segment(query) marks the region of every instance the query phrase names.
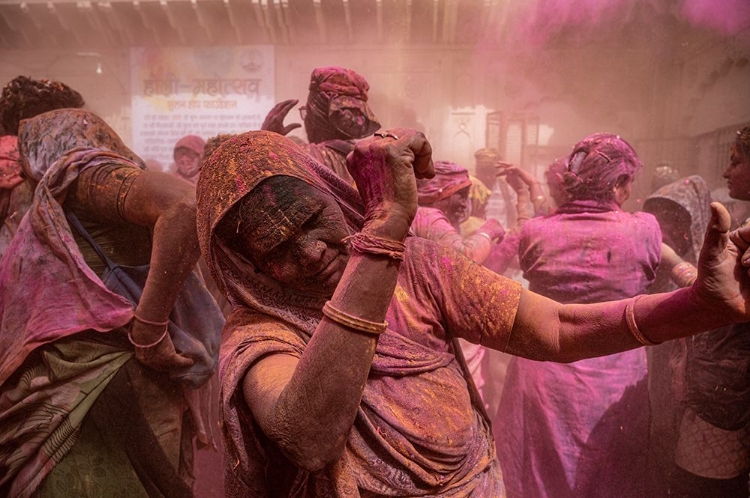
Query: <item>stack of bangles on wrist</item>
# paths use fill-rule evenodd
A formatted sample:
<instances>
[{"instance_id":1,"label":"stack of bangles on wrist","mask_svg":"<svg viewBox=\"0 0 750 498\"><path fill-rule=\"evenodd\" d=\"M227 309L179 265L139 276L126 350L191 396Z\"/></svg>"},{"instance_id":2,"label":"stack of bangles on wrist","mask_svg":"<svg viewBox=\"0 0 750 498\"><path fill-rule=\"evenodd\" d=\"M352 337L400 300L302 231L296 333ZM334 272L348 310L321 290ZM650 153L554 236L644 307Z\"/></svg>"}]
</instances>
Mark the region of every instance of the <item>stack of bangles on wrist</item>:
<instances>
[{"instance_id":1,"label":"stack of bangles on wrist","mask_svg":"<svg viewBox=\"0 0 750 498\"><path fill-rule=\"evenodd\" d=\"M692 285L697 278L698 271L693 265L688 262L682 262L673 267L670 273L672 280L681 287L687 287Z\"/></svg>"},{"instance_id":2,"label":"stack of bangles on wrist","mask_svg":"<svg viewBox=\"0 0 750 498\"><path fill-rule=\"evenodd\" d=\"M359 232L343 239L342 242L349 245L351 249L362 254L370 254L384 256L397 261L403 261L406 247L404 243Z\"/></svg>"},{"instance_id":3,"label":"stack of bangles on wrist","mask_svg":"<svg viewBox=\"0 0 750 498\"><path fill-rule=\"evenodd\" d=\"M638 300L643 297L642 295L640 296L636 296L630 299L627 304L625 310L625 316L628 329L631 334L641 345L648 346L656 345L661 343L652 341L645 336L639 329L635 320L634 308Z\"/></svg>"},{"instance_id":4,"label":"stack of bangles on wrist","mask_svg":"<svg viewBox=\"0 0 750 498\"><path fill-rule=\"evenodd\" d=\"M374 335L380 335L388 328L388 321L381 322L375 322L356 317L334 307L328 300L324 306L322 311L325 317L345 327L361 332Z\"/></svg>"},{"instance_id":5,"label":"stack of bangles on wrist","mask_svg":"<svg viewBox=\"0 0 750 498\"><path fill-rule=\"evenodd\" d=\"M139 344L135 342L132 336L130 330L127 335L129 341L134 347L144 349L150 348L155 346L162 342L167 335L168 331L169 319L162 322L151 321L141 318L134 314L134 320L140 322L144 324L149 325L156 327L164 327L164 331L162 335L155 341L151 343L147 344Z\"/></svg>"}]
</instances>

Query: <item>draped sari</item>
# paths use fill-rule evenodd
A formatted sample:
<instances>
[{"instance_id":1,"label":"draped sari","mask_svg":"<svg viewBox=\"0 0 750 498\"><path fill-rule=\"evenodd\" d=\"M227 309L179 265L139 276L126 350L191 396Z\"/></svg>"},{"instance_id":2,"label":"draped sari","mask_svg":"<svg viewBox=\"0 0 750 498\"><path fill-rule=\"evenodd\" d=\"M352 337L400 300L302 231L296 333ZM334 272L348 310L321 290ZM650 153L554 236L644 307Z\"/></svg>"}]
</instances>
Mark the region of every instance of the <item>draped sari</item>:
<instances>
[{"instance_id":1,"label":"draped sari","mask_svg":"<svg viewBox=\"0 0 750 498\"><path fill-rule=\"evenodd\" d=\"M406 255L386 318L390 326L379 339L362 400L342 457L329 467L312 474L295 467L263 433L246 404L242 392L242 379L253 363L269 354L287 354L300 357L323 315L321 310L326 298L291 291L256 270L252 262L228 249L215 232L224 215L266 178L277 175L292 176L333 197L341 207L350 233L361 229L363 208L358 194L341 179L303 153L292 141L268 132L251 132L234 138L222 145L203 168L198 185L198 225L200 246L217 283L234 307L223 332L220 365L222 385L221 406L227 455L226 486L228 496L447 496L504 496L504 490L488 422L466 370L451 343L452 331L462 330L467 340L507 345L520 295L520 285L493 274L451 250L420 239L408 237ZM260 212L273 230L278 213Z\"/></svg>"}]
</instances>

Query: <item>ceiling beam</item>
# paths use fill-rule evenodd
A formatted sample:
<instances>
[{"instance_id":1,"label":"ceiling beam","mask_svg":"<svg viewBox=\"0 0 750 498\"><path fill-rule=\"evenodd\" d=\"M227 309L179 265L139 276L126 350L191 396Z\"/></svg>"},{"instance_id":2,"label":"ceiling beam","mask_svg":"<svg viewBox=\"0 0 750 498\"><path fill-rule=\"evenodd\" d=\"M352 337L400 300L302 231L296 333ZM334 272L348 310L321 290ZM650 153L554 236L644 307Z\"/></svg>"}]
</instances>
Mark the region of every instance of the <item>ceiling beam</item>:
<instances>
[{"instance_id":1,"label":"ceiling beam","mask_svg":"<svg viewBox=\"0 0 750 498\"><path fill-rule=\"evenodd\" d=\"M160 0L159 3L168 20L170 27L178 33L178 36L182 45L187 45L187 38L182 28L182 25L178 22L172 9L171 9L167 0Z\"/></svg>"},{"instance_id":2,"label":"ceiling beam","mask_svg":"<svg viewBox=\"0 0 750 498\"><path fill-rule=\"evenodd\" d=\"M234 30L236 41L239 45L243 44L242 32L239 25L234 7L230 0L223 0L223 4L227 13L230 24Z\"/></svg>"},{"instance_id":3,"label":"ceiling beam","mask_svg":"<svg viewBox=\"0 0 750 498\"><path fill-rule=\"evenodd\" d=\"M155 38L157 45L161 46L163 45L163 41L159 33L159 31L154 25L150 18L146 15L145 11L141 5L139 0L133 0L133 6L139 14L141 21L143 25L147 30L151 31Z\"/></svg>"},{"instance_id":4,"label":"ceiling beam","mask_svg":"<svg viewBox=\"0 0 750 498\"><path fill-rule=\"evenodd\" d=\"M192 9L196 16L196 19L199 25L204 31L210 43L214 43L214 37L209 25L206 20L201 7L199 7L198 0L191 0L191 5Z\"/></svg>"}]
</instances>

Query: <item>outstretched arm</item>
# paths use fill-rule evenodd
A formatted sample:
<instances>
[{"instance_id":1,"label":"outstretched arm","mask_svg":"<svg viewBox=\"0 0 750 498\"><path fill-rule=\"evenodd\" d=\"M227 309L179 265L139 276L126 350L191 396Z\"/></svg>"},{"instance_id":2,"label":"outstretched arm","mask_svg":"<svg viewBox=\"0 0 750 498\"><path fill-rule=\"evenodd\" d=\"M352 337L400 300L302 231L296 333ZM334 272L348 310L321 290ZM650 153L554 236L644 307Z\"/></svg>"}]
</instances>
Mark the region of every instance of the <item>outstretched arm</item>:
<instances>
[{"instance_id":1,"label":"outstretched arm","mask_svg":"<svg viewBox=\"0 0 750 498\"><path fill-rule=\"evenodd\" d=\"M534 359L566 362L624 351L643 345L636 337L638 331L647 341L658 343L713 329L727 324L750 320L747 266L750 254L744 254L748 246L735 231L731 237L728 231L730 220L726 208L715 202L712 206L712 221L707 231L699 263L698 278L692 286L669 293L639 296L635 299L587 305L577 304L563 305L528 291L523 290L507 351L510 353ZM629 302L632 309L630 326L626 317ZM741 235L750 241L750 231L743 231Z\"/></svg>"}]
</instances>

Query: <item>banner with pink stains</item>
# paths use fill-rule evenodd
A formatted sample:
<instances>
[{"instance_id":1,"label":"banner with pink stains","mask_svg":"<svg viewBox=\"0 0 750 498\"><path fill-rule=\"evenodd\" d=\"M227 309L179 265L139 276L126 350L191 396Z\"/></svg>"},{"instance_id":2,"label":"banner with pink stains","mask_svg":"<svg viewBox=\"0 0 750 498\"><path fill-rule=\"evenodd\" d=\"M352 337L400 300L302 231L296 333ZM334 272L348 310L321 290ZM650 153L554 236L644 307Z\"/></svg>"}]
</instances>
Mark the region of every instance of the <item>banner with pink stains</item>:
<instances>
[{"instance_id":1,"label":"banner with pink stains","mask_svg":"<svg viewBox=\"0 0 750 498\"><path fill-rule=\"evenodd\" d=\"M234 47L184 48L134 48L130 51L132 107L132 149L149 164L149 169L169 171L172 167L174 144L183 136L191 134L201 136L204 140L221 133L236 133L259 129L267 112L274 104L274 46L239 46Z\"/></svg>"}]
</instances>

